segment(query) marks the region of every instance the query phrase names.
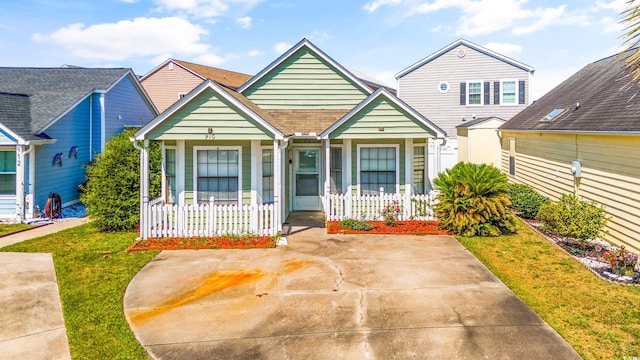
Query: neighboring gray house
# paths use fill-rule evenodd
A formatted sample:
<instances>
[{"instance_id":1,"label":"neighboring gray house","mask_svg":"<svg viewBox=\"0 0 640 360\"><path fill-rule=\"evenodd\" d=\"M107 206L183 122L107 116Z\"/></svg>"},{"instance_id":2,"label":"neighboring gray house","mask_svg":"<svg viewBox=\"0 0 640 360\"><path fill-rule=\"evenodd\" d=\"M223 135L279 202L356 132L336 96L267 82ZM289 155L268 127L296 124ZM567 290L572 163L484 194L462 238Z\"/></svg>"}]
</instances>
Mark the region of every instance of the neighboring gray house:
<instances>
[{"instance_id":1,"label":"neighboring gray house","mask_svg":"<svg viewBox=\"0 0 640 360\"><path fill-rule=\"evenodd\" d=\"M459 39L399 72L395 76L398 82L398 97L412 107L417 110L446 132L449 136L445 143L435 141L429 144L429 176L432 180L439 172L455 164L458 160L458 143L456 126L477 118L496 117L507 120L525 108L530 102L530 80L534 71L532 67L463 39ZM435 146L442 146L441 156L436 156Z\"/></svg>"}]
</instances>

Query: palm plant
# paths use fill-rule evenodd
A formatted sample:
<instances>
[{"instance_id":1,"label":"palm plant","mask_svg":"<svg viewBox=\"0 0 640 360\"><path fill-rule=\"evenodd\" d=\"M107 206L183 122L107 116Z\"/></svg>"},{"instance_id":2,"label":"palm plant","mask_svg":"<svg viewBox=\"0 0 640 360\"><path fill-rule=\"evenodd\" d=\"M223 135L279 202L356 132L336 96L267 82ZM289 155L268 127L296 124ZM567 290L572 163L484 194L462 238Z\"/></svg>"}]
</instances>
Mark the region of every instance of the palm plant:
<instances>
[{"instance_id":1,"label":"palm plant","mask_svg":"<svg viewBox=\"0 0 640 360\"><path fill-rule=\"evenodd\" d=\"M624 30L625 32L623 36L624 40L622 47L626 50L635 48L635 51L625 60L629 71L633 76L634 80L640 78L640 51L640 4L635 4L635 0L629 0L627 9L624 10L621 14L623 17L620 23L624 24Z\"/></svg>"},{"instance_id":2,"label":"palm plant","mask_svg":"<svg viewBox=\"0 0 640 360\"><path fill-rule=\"evenodd\" d=\"M456 234L464 236L495 236L515 232L515 217L507 210L511 203L507 190L508 182L506 176L493 166L482 164L478 165L461 162L442 173L435 179L434 183L439 191L434 211L441 227Z\"/></svg>"}]
</instances>

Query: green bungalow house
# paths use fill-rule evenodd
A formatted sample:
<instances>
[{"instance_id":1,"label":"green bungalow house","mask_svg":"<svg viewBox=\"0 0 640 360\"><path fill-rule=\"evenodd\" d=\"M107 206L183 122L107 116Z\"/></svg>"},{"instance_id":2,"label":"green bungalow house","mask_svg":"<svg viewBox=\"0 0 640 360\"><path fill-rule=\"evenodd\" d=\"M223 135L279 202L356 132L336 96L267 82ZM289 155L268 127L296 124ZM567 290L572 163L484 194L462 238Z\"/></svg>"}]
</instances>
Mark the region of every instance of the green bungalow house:
<instances>
[{"instance_id":1,"label":"green bungalow house","mask_svg":"<svg viewBox=\"0 0 640 360\"><path fill-rule=\"evenodd\" d=\"M295 211L324 211L328 219L351 218L378 218L383 205L395 200L404 205L403 217L416 216L412 199L428 199L430 188L426 174L426 151L429 141L445 138L445 132L395 96L392 91L384 87L373 89L307 40L303 39L235 91L210 80L205 81L137 132L132 140L141 151L141 237L184 236L202 236L228 232L245 232L272 234L279 232L289 213ZM160 199L148 199L148 154L146 148L149 141L161 141L163 149L163 193Z\"/></svg>"}]
</instances>

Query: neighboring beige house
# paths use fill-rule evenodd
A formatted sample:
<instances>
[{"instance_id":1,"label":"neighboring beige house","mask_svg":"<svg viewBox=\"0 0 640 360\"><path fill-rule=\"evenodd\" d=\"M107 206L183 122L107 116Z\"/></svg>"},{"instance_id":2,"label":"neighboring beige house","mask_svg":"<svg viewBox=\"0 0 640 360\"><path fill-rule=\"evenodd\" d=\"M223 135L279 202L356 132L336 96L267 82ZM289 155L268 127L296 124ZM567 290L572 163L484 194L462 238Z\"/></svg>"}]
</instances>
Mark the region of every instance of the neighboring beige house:
<instances>
[{"instance_id":1,"label":"neighboring beige house","mask_svg":"<svg viewBox=\"0 0 640 360\"><path fill-rule=\"evenodd\" d=\"M507 120L525 108L530 102L530 84L534 69L530 66L463 39L459 39L396 74L398 85L398 97L409 105L417 110L450 135L443 144L432 145L429 150L430 161L429 176L432 179L441 171L454 165L458 160L458 141L456 127L460 125L478 118L496 117ZM441 159L434 155L438 153L432 146L442 146Z\"/></svg>"},{"instance_id":2,"label":"neighboring beige house","mask_svg":"<svg viewBox=\"0 0 640 360\"><path fill-rule=\"evenodd\" d=\"M168 59L141 77L140 81L145 90L154 103L159 112L162 112L199 85L206 79L210 79L222 85L235 90L252 77L250 75L188 62L182 60Z\"/></svg>"},{"instance_id":3,"label":"neighboring beige house","mask_svg":"<svg viewBox=\"0 0 640 360\"><path fill-rule=\"evenodd\" d=\"M605 210L611 217L607 226L605 240L640 251L640 95L640 87L625 68L625 56L613 56L591 63L569 78L499 128L502 144L502 168L515 182L529 184L545 196L556 199L563 193L576 193L585 199L595 201L605 206Z\"/></svg>"},{"instance_id":4,"label":"neighboring beige house","mask_svg":"<svg viewBox=\"0 0 640 360\"><path fill-rule=\"evenodd\" d=\"M425 176L427 144L447 136L443 131L384 87L375 90L307 40L303 39L235 91L207 79L137 132L133 141L141 145L153 140L163 142L163 198L148 201L148 153L143 146L141 157L141 237L209 235L213 233L250 231L254 233L273 234L281 230L289 213L296 211L324 211L327 218L379 218L383 205L399 200L403 206L403 217L421 216L415 206L416 201L430 201Z\"/></svg>"},{"instance_id":5,"label":"neighboring beige house","mask_svg":"<svg viewBox=\"0 0 640 360\"><path fill-rule=\"evenodd\" d=\"M500 126L505 123L505 120L495 117L487 117L485 118L477 118L473 120L464 122L456 127L458 140L458 160L478 164L490 164L500 169L501 163L501 143L498 132L495 130Z\"/></svg>"}]
</instances>

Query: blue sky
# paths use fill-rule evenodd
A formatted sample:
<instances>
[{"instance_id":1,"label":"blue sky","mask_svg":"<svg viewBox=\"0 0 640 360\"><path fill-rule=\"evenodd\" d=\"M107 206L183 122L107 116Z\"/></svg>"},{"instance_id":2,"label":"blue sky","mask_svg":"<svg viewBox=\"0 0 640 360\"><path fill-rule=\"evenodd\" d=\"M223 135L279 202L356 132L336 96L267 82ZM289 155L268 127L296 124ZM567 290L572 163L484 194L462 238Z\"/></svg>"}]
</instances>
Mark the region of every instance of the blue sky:
<instances>
[{"instance_id":1,"label":"blue sky","mask_svg":"<svg viewBox=\"0 0 640 360\"><path fill-rule=\"evenodd\" d=\"M67 64L89 67L130 67L139 75L143 75L169 57L251 74L255 74L304 36L345 67L362 72L386 84L395 85L394 74L454 41L463 38L496 51L535 68L532 84L532 99L538 98L588 63L619 52L624 28L619 24L620 12L626 8L627 0L564 1L488 0L322 0L315 1L256 0L22 0L3 2L0 13L0 66L33 66L54 67Z\"/></svg>"}]
</instances>

